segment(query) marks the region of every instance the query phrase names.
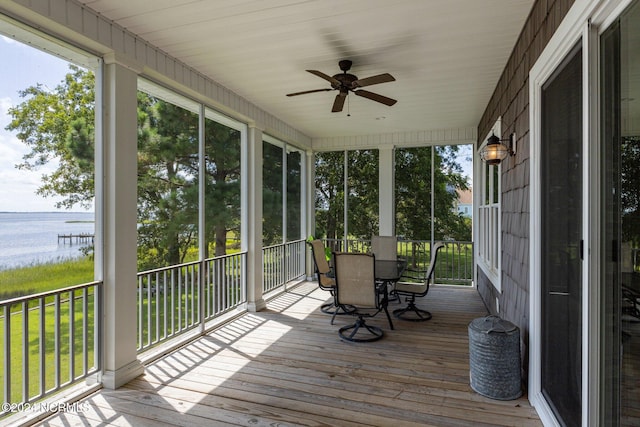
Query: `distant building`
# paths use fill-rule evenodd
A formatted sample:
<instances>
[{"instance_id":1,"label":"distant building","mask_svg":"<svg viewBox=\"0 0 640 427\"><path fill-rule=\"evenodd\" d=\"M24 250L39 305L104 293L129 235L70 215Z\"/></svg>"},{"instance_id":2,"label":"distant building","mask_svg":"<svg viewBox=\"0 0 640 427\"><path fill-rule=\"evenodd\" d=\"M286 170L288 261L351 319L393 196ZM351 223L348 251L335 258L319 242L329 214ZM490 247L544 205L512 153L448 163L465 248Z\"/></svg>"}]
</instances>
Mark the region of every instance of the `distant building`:
<instances>
[{"instance_id":1,"label":"distant building","mask_svg":"<svg viewBox=\"0 0 640 427\"><path fill-rule=\"evenodd\" d=\"M461 214L465 217L471 218L473 210L473 194L471 189L461 191L463 190L457 190L458 195L458 199L456 205L457 212Z\"/></svg>"}]
</instances>

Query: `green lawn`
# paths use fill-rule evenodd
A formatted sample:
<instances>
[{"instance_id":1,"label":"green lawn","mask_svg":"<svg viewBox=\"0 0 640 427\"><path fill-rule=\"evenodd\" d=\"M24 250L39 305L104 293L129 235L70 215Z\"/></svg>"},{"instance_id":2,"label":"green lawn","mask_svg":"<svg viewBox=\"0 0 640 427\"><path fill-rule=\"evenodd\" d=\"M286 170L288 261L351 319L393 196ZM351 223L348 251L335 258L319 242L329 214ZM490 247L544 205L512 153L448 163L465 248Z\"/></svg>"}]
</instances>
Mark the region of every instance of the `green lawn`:
<instances>
[{"instance_id":1,"label":"green lawn","mask_svg":"<svg viewBox=\"0 0 640 427\"><path fill-rule=\"evenodd\" d=\"M35 264L31 266L0 271L0 301L17 297L34 294L67 287L78 284L87 283L94 280L94 260L88 257L81 258L59 262L53 262L41 264Z\"/></svg>"}]
</instances>

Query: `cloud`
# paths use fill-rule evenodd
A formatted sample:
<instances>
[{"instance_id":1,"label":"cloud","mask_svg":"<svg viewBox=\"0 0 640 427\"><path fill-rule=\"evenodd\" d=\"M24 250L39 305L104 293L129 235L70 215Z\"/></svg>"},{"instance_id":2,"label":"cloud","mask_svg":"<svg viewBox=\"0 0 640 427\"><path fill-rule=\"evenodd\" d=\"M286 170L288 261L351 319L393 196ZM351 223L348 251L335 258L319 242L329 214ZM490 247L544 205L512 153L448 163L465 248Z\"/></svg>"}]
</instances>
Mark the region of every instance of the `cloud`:
<instances>
[{"instance_id":1,"label":"cloud","mask_svg":"<svg viewBox=\"0 0 640 427\"><path fill-rule=\"evenodd\" d=\"M59 197L49 197L45 198L36 194L37 189L39 188L42 182L42 175L43 171L29 171L19 170L13 167L6 167L3 159L0 163L0 196L0 211L10 211L14 212L27 211L50 211L55 210L55 202L63 199Z\"/></svg>"},{"instance_id":2,"label":"cloud","mask_svg":"<svg viewBox=\"0 0 640 427\"><path fill-rule=\"evenodd\" d=\"M36 194L37 189L41 186L43 173L49 173L57 168L57 164L49 164L34 171L16 169L15 165L22 162L22 158L29 150L16 136L2 129L0 131L0 184L0 211L50 211L55 210L55 202L62 198L45 198ZM5 111L7 98L1 98L0 103L0 110Z\"/></svg>"}]
</instances>

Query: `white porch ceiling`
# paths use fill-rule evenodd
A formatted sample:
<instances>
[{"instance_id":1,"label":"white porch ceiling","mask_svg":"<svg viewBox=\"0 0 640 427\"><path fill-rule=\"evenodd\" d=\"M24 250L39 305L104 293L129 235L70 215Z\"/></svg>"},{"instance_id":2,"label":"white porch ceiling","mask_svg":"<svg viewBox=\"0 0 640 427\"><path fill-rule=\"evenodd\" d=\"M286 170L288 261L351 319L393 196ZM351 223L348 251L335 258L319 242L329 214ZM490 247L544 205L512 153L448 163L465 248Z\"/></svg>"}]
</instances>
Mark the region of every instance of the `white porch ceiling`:
<instances>
[{"instance_id":1,"label":"white porch ceiling","mask_svg":"<svg viewBox=\"0 0 640 427\"><path fill-rule=\"evenodd\" d=\"M476 127L486 106L532 6L533 0L87 0L82 3L275 116L312 138L323 138ZM313 68L331 76L339 72L338 63L342 58L354 61L350 72L362 78L382 73L391 73L397 81L366 87L370 91L399 100L391 107L350 94L342 113L332 113L331 108L337 91L315 93L287 98L286 93L330 87L328 82L305 71Z\"/></svg>"}]
</instances>

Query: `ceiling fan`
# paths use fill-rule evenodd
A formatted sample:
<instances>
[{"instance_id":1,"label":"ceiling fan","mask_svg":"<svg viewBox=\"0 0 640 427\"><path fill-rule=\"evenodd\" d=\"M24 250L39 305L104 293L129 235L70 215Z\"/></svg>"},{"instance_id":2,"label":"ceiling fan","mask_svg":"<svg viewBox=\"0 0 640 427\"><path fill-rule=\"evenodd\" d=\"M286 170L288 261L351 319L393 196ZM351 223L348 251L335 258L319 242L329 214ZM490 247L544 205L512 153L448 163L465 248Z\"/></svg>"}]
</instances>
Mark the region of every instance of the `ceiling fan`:
<instances>
[{"instance_id":1,"label":"ceiling fan","mask_svg":"<svg viewBox=\"0 0 640 427\"><path fill-rule=\"evenodd\" d=\"M387 82L395 81L394 77L387 73L381 74L359 80L357 76L348 73L352 65L352 61L348 60L340 60L339 66L343 73L330 76L316 70L306 70L306 71L324 79L331 83L331 88L317 89L287 94L287 96L294 96L317 92L336 90L339 91L333 103L332 112L338 112L342 111L346 97L350 91L359 96L390 106L394 105L398 101L366 90L359 89L359 88Z\"/></svg>"}]
</instances>

